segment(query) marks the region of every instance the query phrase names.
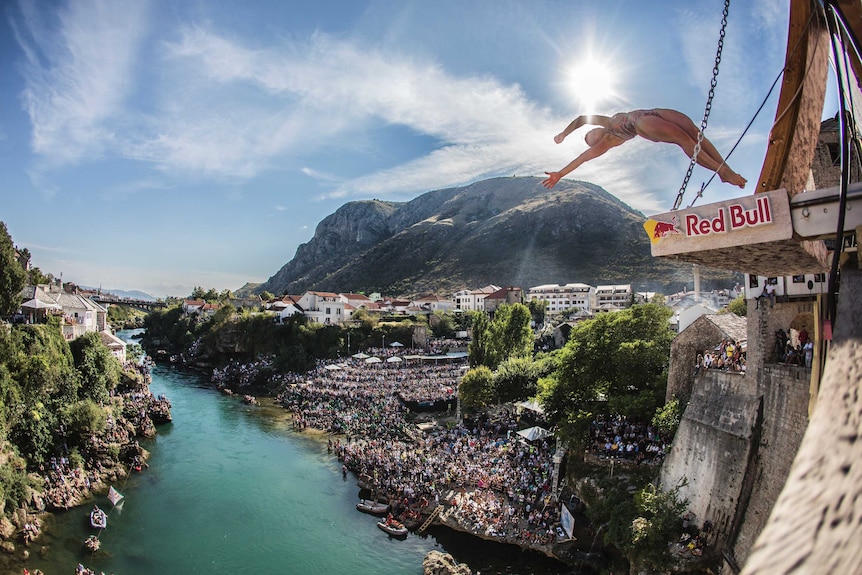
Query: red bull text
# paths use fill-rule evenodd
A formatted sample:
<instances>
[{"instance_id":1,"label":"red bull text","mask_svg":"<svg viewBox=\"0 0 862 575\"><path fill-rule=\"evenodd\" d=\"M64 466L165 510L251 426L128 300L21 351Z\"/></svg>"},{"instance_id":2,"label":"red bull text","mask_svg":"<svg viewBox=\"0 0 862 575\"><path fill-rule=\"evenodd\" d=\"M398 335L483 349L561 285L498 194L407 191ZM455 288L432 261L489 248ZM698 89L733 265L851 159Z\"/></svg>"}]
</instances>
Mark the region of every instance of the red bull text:
<instances>
[{"instance_id":1,"label":"red bull text","mask_svg":"<svg viewBox=\"0 0 862 575\"><path fill-rule=\"evenodd\" d=\"M702 218L696 214L686 214L685 219L685 232L687 237L695 237L740 230L747 227L753 227L773 223L768 197L761 197L756 200L756 206L747 210L742 204L732 204L719 209L715 217L708 217Z\"/></svg>"}]
</instances>

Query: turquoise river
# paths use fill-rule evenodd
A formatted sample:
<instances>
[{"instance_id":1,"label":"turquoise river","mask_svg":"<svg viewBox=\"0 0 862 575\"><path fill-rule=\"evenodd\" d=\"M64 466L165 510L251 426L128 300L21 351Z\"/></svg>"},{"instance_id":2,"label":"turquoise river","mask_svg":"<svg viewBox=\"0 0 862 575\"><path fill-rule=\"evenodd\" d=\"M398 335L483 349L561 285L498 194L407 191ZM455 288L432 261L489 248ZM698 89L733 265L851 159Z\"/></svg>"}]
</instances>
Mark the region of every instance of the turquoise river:
<instances>
[{"instance_id":1,"label":"turquoise river","mask_svg":"<svg viewBox=\"0 0 862 575\"><path fill-rule=\"evenodd\" d=\"M86 520L89 507L83 506L47 519L47 533L32 547L29 569L39 568L47 575L72 575L78 562L99 572L118 575L253 574L421 574L423 556L432 549L448 552L482 573L552 574L572 572L563 565L515 547L491 543L435 526L424 536L411 535L405 540L392 539L375 527L376 518L354 510L359 491L353 475L343 479L339 462L327 452L325 441L292 431L284 410L276 407L253 407L215 391L201 374L159 365L153 369L151 392L169 396L174 421L160 426L156 439L141 443L151 454L149 468L116 486L126 496L122 507L111 510L107 527L101 535L102 549L93 556L82 550L81 543L92 531ZM111 507L104 494L95 500L103 509ZM21 574L22 569L7 567L5 572ZM42 546L48 547L43 557L37 550Z\"/></svg>"}]
</instances>

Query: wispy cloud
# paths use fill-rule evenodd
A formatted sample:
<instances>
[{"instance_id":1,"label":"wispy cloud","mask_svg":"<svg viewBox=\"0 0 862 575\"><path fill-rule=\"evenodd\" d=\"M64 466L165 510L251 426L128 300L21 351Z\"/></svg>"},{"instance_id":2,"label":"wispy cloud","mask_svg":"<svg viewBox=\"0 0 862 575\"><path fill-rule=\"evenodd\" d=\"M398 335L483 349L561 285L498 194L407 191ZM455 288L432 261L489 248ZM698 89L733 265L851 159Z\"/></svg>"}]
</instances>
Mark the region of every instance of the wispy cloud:
<instances>
[{"instance_id":1,"label":"wispy cloud","mask_svg":"<svg viewBox=\"0 0 862 575\"><path fill-rule=\"evenodd\" d=\"M123 5L94 1L73 3L50 22L29 4L21 4L22 23L15 32L27 58L25 95L33 128L33 149L44 157L67 163L100 154L110 154L150 163L167 174L240 182L289 165L328 187L323 197L403 196L500 175L537 175L560 167L585 148L578 135L559 147L551 139L571 118L562 118L536 103L521 87L489 76L454 75L434 60L317 33L305 39L255 48L201 25L159 31L158 50L147 50L159 60L145 63L153 75L147 87L148 107L141 105L133 72L142 43L157 31L146 29L147 4ZM654 169L644 175L648 155L651 167L678 160L679 150L656 151L655 145L635 141L582 168L570 177L597 182L637 208L652 210L677 178ZM400 125L438 142L434 149L352 178L338 173L338 166L314 167L314 153L334 151L362 159L374 151L365 129ZM684 47L711 35L716 23L685 11ZM688 62L695 81L708 83L709 67L697 55Z\"/></svg>"},{"instance_id":2,"label":"wispy cloud","mask_svg":"<svg viewBox=\"0 0 862 575\"><path fill-rule=\"evenodd\" d=\"M135 54L146 25L147 6L145 2L112 2L108 0L73 2L49 16L38 13L35 3L22 0L19 4L21 19L12 22L16 37L24 52L26 60L23 70L26 83L24 98L32 126L32 147L34 151L60 165L103 153L116 139L115 131L127 96L133 87Z\"/></svg>"}]
</instances>

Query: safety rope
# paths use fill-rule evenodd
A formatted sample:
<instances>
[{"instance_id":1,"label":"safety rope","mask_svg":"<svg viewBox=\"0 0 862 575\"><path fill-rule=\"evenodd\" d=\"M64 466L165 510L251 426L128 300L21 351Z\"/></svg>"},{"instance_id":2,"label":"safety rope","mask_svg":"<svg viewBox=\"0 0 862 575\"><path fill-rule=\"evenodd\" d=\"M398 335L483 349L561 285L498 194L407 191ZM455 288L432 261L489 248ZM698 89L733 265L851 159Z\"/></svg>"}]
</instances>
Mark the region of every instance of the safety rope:
<instances>
[{"instance_id":1,"label":"safety rope","mask_svg":"<svg viewBox=\"0 0 862 575\"><path fill-rule=\"evenodd\" d=\"M672 210L677 210L680 206L699 154L700 153L705 130L707 126L712 107L722 54L726 31L730 0L725 0L716 54L714 62L713 73L704 113L697 139L693 152L690 163L674 204Z\"/></svg>"}]
</instances>

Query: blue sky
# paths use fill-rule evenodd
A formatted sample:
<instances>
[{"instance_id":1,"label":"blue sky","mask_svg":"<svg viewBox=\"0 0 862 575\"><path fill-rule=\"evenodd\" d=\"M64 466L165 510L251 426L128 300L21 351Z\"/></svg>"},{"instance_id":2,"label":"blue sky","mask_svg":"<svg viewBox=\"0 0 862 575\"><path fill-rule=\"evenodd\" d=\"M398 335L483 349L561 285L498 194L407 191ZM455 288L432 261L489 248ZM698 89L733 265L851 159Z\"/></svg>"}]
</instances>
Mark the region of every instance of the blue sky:
<instances>
[{"instance_id":1,"label":"blue sky","mask_svg":"<svg viewBox=\"0 0 862 575\"><path fill-rule=\"evenodd\" d=\"M294 256L297 246L312 238L317 223L347 201L375 198L405 202L425 192L498 176L536 176L562 167L585 148L581 131L559 146L551 140L575 115L657 107L678 108L700 123L709 86L723 4L720 0L640 1L402 1L92 1L24 1L0 3L0 220L5 221L16 245L31 250L33 264L70 282L115 289L139 289L159 297L188 295L194 286L237 289L248 281L263 282ZM783 65L789 0L732 2L717 90L707 135L725 153L741 134ZM637 139L580 168L568 177L595 183L647 214L669 210L689 162L678 148ZM775 108L775 94L728 163L751 182L758 177ZM748 194L715 180L702 203ZM710 175L697 167L688 194Z\"/></svg>"}]
</instances>

